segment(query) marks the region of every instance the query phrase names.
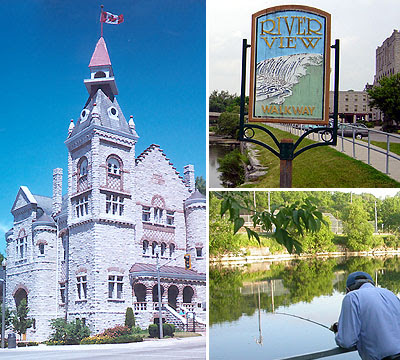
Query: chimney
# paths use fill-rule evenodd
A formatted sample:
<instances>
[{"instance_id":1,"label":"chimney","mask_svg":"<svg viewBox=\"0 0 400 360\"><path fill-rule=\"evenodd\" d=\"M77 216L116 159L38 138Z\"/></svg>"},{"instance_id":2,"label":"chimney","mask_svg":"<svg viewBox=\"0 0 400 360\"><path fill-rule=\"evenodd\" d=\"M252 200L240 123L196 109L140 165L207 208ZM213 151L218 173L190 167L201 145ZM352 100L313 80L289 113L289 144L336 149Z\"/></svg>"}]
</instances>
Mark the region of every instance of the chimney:
<instances>
[{"instance_id":1,"label":"chimney","mask_svg":"<svg viewBox=\"0 0 400 360\"><path fill-rule=\"evenodd\" d=\"M61 210L62 204L62 178L63 172L62 168L57 168L53 170L53 192L52 215L55 216L59 214Z\"/></svg>"},{"instance_id":2,"label":"chimney","mask_svg":"<svg viewBox=\"0 0 400 360\"><path fill-rule=\"evenodd\" d=\"M184 182L189 188L189 190L191 193L195 191L195 183L194 166L189 164L189 165L184 166Z\"/></svg>"}]
</instances>

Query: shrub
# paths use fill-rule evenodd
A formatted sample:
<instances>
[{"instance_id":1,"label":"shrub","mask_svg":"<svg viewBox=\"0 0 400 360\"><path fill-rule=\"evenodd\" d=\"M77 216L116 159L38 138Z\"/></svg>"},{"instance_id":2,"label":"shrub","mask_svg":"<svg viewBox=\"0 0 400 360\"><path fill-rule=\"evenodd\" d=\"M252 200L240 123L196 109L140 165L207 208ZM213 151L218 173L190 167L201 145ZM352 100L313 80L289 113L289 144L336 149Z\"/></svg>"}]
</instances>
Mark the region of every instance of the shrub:
<instances>
[{"instance_id":1,"label":"shrub","mask_svg":"<svg viewBox=\"0 0 400 360\"><path fill-rule=\"evenodd\" d=\"M79 344L82 339L90 335L90 331L88 327L83 324L81 320L77 319L71 322L66 322L64 319L60 318L51 320L51 326L54 331L50 339L51 345L66 344L68 345L73 344Z\"/></svg>"},{"instance_id":2,"label":"shrub","mask_svg":"<svg viewBox=\"0 0 400 360\"><path fill-rule=\"evenodd\" d=\"M128 343L137 342L141 342L143 341L143 337L142 335L134 334L129 334L131 335L126 335L120 336L114 339L113 338L113 343Z\"/></svg>"},{"instance_id":3,"label":"shrub","mask_svg":"<svg viewBox=\"0 0 400 360\"><path fill-rule=\"evenodd\" d=\"M163 334L164 336L168 336L173 337L174 335L175 329L175 325L173 324L172 324L167 323L163 324Z\"/></svg>"},{"instance_id":4,"label":"shrub","mask_svg":"<svg viewBox=\"0 0 400 360\"><path fill-rule=\"evenodd\" d=\"M17 345L19 347L37 346L40 344L37 342L18 342Z\"/></svg>"},{"instance_id":5,"label":"shrub","mask_svg":"<svg viewBox=\"0 0 400 360\"><path fill-rule=\"evenodd\" d=\"M111 337L104 335L99 335L101 334L90 337L86 337L81 340L80 344L104 344L111 343L113 339Z\"/></svg>"},{"instance_id":6,"label":"shrub","mask_svg":"<svg viewBox=\"0 0 400 360\"><path fill-rule=\"evenodd\" d=\"M126 326L130 329L132 329L135 325L135 319L133 311L134 310L130 307L129 306L126 310L125 321L125 326Z\"/></svg>"},{"instance_id":7,"label":"shrub","mask_svg":"<svg viewBox=\"0 0 400 360\"><path fill-rule=\"evenodd\" d=\"M131 330L129 327L120 325L116 325L115 327L104 330L100 335L107 336L111 337L109 338L114 338L125 335L129 335L131 334Z\"/></svg>"},{"instance_id":8,"label":"shrub","mask_svg":"<svg viewBox=\"0 0 400 360\"><path fill-rule=\"evenodd\" d=\"M250 162L245 155L241 154L240 149L236 149L226 154L223 158L218 159L219 166L218 171L221 173L220 178L225 186L232 187L236 187L241 184L245 182L245 165Z\"/></svg>"},{"instance_id":9,"label":"shrub","mask_svg":"<svg viewBox=\"0 0 400 360\"><path fill-rule=\"evenodd\" d=\"M148 328L149 334L151 338L154 338L159 336L159 332L158 325L156 324L150 324Z\"/></svg>"}]
</instances>

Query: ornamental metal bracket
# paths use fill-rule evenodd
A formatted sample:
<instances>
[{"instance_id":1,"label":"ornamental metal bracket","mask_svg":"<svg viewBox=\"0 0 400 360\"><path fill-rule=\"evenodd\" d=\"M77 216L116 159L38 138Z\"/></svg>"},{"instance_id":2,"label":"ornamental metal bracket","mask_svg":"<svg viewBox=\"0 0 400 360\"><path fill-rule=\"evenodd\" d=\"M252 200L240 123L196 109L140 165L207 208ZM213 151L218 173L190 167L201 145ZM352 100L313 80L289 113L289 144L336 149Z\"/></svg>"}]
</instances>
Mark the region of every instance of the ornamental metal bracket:
<instances>
[{"instance_id":1,"label":"ornamental metal bracket","mask_svg":"<svg viewBox=\"0 0 400 360\"><path fill-rule=\"evenodd\" d=\"M245 111L245 96L246 74L246 66L247 50L251 45L247 45L247 39L243 39L242 60L242 74L241 93L240 114L239 141L249 142L257 144L267 149L281 160L292 160L305 151L317 147L329 145L337 146L338 120L338 107L339 85L339 40L335 39L335 44L330 46L335 50L334 106L333 127L321 127L309 129L303 133L295 143L283 141L280 142L270 130L263 126L256 124L244 123ZM269 145L260 141L255 139L256 129L269 135L278 148L279 152ZM319 134L322 141L308 145L296 151L303 139L313 133Z\"/></svg>"}]
</instances>

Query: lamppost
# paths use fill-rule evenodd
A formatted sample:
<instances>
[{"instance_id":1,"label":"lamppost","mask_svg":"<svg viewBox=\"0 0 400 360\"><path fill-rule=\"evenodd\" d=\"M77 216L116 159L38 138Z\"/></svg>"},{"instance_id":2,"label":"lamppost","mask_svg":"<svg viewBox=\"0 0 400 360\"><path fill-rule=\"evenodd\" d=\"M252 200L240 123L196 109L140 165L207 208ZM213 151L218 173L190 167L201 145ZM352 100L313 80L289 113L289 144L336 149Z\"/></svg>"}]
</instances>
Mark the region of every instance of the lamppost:
<instances>
[{"instance_id":1,"label":"lamppost","mask_svg":"<svg viewBox=\"0 0 400 360\"><path fill-rule=\"evenodd\" d=\"M161 294L160 275L160 269L159 258L160 252L158 246L156 249L156 257L157 261L156 265L157 271L157 282L158 294L159 314L159 336L161 340L163 337L162 311Z\"/></svg>"},{"instance_id":2,"label":"lamppost","mask_svg":"<svg viewBox=\"0 0 400 360\"><path fill-rule=\"evenodd\" d=\"M2 271L2 275L3 275L0 281L2 281L2 322L1 341L1 348L5 348L5 303L6 289L5 285L6 281L6 270L5 272L6 266L6 261L7 260L3 259L2 266L3 267Z\"/></svg>"}]
</instances>

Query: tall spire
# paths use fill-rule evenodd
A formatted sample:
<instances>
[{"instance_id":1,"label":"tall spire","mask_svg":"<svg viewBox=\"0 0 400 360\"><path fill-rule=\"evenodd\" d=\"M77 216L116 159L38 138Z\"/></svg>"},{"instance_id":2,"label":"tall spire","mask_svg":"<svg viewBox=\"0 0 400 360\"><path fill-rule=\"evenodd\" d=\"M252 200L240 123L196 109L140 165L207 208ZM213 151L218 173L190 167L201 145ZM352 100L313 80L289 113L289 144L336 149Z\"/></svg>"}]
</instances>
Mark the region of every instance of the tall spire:
<instances>
[{"instance_id":1,"label":"tall spire","mask_svg":"<svg viewBox=\"0 0 400 360\"><path fill-rule=\"evenodd\" d=\"M89 79L84 80L84 82L91 98L92 98L98 89L102 89L105 94L113 101L114 96L118 94L118 90L115 81L112 67L106 44L103 37L100 37L97 43L89 64L91 74Z\"/></svg>"},{"instance_id":2,"label":"tall spire","mask_svg":"<svg viewBox=\"0 0 400 360\"><path fill-rule=\"evenodd\" d=\"M94 52L90 61L89 68L97 66L111 66L111 62L108 53L107 49L106 44L103 37L102 38L101 36L96 45Z\"/></svg>"}]
</instances>

